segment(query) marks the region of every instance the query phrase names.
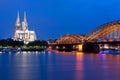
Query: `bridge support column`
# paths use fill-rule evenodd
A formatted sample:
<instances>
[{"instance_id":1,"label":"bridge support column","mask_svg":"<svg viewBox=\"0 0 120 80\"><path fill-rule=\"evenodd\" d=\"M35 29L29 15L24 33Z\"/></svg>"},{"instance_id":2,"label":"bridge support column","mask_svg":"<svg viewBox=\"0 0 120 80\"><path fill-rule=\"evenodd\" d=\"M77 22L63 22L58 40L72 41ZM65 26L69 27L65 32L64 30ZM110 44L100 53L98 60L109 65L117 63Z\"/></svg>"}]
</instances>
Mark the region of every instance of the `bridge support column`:
<instances>
[{"instance_id":1,"label":"bridge support column","mask_svg":"<svg viewBox=\"0 0 120 80\"><path fill-rule=\"evenodd\" d=\"M100 50L100 48L98 44L86 43L84 43L83 46L83 52L90 53L98 53Z\"/></svg>"}]
</instances>

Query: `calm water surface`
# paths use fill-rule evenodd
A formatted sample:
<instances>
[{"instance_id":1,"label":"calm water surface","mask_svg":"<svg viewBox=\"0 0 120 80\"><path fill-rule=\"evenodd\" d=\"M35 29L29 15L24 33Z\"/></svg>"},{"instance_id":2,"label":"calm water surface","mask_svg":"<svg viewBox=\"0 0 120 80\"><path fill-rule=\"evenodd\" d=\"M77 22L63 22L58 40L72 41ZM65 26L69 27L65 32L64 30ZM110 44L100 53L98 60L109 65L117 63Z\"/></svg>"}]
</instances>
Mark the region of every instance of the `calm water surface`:
<instances>
[{"instance_id":1,"label":"calm water surface","mask_svg":"<svg viewBox=\"0 0 120 80\"><path fill-rule=\"evenodd\" d=\"M27 53L25 52L23 53L0 53L0 80L120 80L120 54L92 54L76 53L64 53L66 52L61 53L47 52L43 52L35 53L31 52Z\"/></svg>"}]
</instances>

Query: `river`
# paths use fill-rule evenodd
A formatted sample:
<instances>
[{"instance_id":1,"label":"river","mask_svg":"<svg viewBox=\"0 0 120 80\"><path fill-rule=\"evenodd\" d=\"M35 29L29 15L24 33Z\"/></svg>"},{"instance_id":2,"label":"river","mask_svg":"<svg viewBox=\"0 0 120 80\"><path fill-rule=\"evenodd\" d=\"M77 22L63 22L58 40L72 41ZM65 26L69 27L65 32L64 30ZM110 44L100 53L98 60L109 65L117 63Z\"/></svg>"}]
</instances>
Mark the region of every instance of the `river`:
<instances>
[{"instance_id":1,"label":"river","mask_svg":"<svg viewBox=\"0 0 120 80\"><path fill-rule=\"evenodd\" d=\"M120 55L118 54L101 54L103 53L95 54L94 53L88 54L80 52L75 53L67 52L30 52L12 53L2 53L1 51L0 56L0 80L120 80Z\"/></svg>"}]
</instances>

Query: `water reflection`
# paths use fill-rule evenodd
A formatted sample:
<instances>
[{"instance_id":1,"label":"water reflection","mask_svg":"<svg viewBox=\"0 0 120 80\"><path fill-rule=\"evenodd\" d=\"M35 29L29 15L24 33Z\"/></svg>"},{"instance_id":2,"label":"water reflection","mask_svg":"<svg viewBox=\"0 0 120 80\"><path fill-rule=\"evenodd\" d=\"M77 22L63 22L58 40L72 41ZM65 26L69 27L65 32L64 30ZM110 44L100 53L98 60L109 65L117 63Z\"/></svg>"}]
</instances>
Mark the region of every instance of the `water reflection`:
<instances>
[{"instance_id":1,"label":"water reflection","mask_svg":"<svg viewBox=\"0 0 120 80\"><path fill-rule=\"evenodd\" d=\"M119 73L120 75L120 67L119 69L120 63L120 55L108 54L93 54L95 53L87 54L79 52L56 52L19 52L17 53L1 53L0 58L0 80L117 80L120 78Z\"/></svg>"},{"instance_id":2,"label":"water reflection","mask_svg":"<svg viewBox=\"0 0 120 80\"><path fill-rule=\"evenodd\" d=\"M120 54L120 50L102 50L101 49L100 54Z\"/></svg>"},{"instance_id":3,"label":"water reflection","mask_svg":"<svg viewBox=\"0 0 120 80\"><path fill-rule=\"evenodd\" d=\"M84 54L81 52L77 52L76 55L76 63L75 76L75 80L83 80L84 78L84 70L83 57Z\"/></svg>"}]
</instances>

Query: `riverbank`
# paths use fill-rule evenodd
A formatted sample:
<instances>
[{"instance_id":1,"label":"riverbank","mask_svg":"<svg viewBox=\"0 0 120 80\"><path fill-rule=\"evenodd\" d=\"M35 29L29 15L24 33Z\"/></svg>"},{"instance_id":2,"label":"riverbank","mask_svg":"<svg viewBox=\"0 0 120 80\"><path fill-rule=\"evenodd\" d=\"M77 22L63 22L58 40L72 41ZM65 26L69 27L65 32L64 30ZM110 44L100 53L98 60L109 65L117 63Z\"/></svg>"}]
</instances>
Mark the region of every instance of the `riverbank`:
<instances>
[{"instance_id":1,"label":"riverbank","mask_svg":"<svg viewBox=\"0 0 120 80\"><path fill-rule=\"evenodd\" d=\"M38 48L40 49L33 48L29 49L25 48L22 48L21 51L43 51L47 49L45 48Z\"/></svg>"},{"instance_id":2,"label":"riverbank","mask_svg":"<svg viewBox=\"0 0 120 80\"><path fill-rule=\"evenodd\" d=\"M13 52L26 51L45 51L47 49L45 48L0 48L0 51L3 52Z\"/></svg>"}]
</instances>

